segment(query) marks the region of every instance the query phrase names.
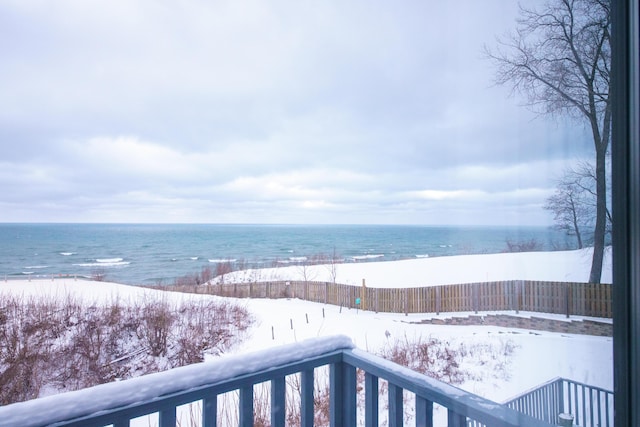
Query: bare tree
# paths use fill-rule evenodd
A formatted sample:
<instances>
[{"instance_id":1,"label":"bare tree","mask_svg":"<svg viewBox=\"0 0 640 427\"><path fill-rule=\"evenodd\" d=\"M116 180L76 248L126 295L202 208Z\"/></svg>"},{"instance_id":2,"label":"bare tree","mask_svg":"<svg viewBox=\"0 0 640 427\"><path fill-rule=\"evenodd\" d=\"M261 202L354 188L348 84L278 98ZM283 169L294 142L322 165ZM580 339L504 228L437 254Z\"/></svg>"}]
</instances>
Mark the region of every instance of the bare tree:
<instances>
[{"instance_id":1,"label":"bare tree","mask_svg":"<svg viewBox=\"0 0 640 427\"><path fill-rule=\"evenodd\" d=\"M567 169L559 180L554 194L547 199L544 208L553 212L557 228L563 230L576 237L578 248L584 248L584 230L593 229L596 213L597 203L595 166L589 162L581 162L577 166ZM607 204L605 208L606 218L606 224L605 235L611 234L611 214ZM610 180L607 180L607 192L609 193Z\"/></svg>"},{"instance_id":2,"label":"bare tree","mask_svg":"<svg viewBox=\"0 0 640 427\"><path fill-rule=\"evenodd\" d=\"M224 283L224 276L232 272L233 271L233 267L231 263L231 261L224 261L222 262L218 262L216 266L216 276L220 278L219 279L220 284Z\"/></svg>"},{"instance_id":3,"label":"bare tree","mask_svg":"<svg viewBox=\"0 0 640 427\"><path fill-rule=\"evenodd\" d=\"M582 249L583 245L582 232L583 228L589 225L588 222L593 210L588 209L588 205L584 201L584 192L576 183L569 173L566 173L558 183L555 193L547 199L544 209L553 212L556 223L556 227L576 237L578 249Z\"/></svg>"},{"instance_id":4,"label":"bare tree","mask_svg":"<svg viewBox=\"0 0 640 427\"><path fill-rule=\"evenodd\" d=\"M326 267L329 273L331 280L331 282L335 284L336 283L337 273L337 263L339 262L338 257L335 246L334 245L333 250L333 251L328 263L327 262Z\"/></svg>"},{"instance_id":5,"label":"bare tree","mask_svg":"<svg viewBox=\"0 0 640 427\"><path fill-rule=\"evenodd\" d=\"M297 272L301 275L302 279L305 283L315 280L317 274L317 270L311 266L318 264L317 259L315 256L310 259L306 257L301 257L300 261L296 266Z\"/></svg>"},{"instance_id":6,"label":"bare tree","mask_svg":"<svg viewBox=\"0 0 640 427\"><path fill-rule=\"evenodd\" d=\"M611 54L610 39L610 0L549 0L539 9L521 8L516 33L509 38L500 40L497 50L486 49L486 53L497 65L497 83L511 85L513 89L526 95L530 107L541 113L569 115L583 120L590 128L595 150L596 210L594 229L594 249L589 282L599 282L601 277L606 228L606 160L611 133L610 74Z\"/></svg>"}]
</instances>

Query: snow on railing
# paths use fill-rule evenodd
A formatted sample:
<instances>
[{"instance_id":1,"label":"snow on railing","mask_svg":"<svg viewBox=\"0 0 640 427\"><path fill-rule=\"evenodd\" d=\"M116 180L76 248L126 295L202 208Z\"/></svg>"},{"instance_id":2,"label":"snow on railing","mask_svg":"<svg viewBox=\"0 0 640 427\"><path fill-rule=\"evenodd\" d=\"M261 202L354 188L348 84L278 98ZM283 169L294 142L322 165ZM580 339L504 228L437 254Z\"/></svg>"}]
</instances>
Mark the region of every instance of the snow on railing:
<instances>
[{"instance_id":1,"label":"snow on railing","mask_svg":"<svg viewBox=\"0 0 640 427\"><path fill-rule=\"evenodd\" d=\"M434 426L434 404L447 408L446 422L449 427L464 427L470 420L495 427L549 427L547 423L535 419L507 407L430 378L386 360L357 349L348 337L337 336L314 339L252 353L222 357L213 361L191 365L141 377L0 407L0 424L4 426L100 426L111 425L115 427L128 426L131 419L157 412L159 427L176 426L176 407L189 403L202 400L201 425L205 427L217 426L217 396L230 391L238 390L239 398L238 409L240 426L252 426L254 422L254 385L266 382L271 382L270 413L271 426L285 426L286 389L285 376L300 373L299 401L302 426L312 426L314 418L314 368L329 365L329 417L331 426L349 426L356 425L377 426L380 414L379 401L379 379L388 381L388 426L402 426L405 413L403 390L415 393L415 426ZM364 371L364 411L359 411L362 419L358 420L358 369Z\"/></svg>"}]
</instances>

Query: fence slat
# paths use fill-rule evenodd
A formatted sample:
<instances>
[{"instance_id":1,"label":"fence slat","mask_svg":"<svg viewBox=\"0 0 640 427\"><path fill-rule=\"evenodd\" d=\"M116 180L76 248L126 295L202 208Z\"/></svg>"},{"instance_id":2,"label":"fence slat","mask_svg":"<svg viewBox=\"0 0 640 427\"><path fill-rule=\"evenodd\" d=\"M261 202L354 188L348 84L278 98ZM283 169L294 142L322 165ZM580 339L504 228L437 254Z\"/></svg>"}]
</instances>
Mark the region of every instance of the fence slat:
<instances>
[{"instance_id":1,"label":"fence slat","mask_svg":"<svg viewBox=\"0 0 640 427\"><path fill-rule=\"evenodd\" d=\"M212 295L261 298L297 298L349 308L356 308L356 298L361 298L361 304L358 308L379 312L407 313L423 313L501 311L513 310L517 313L524 311L563 314L570 316L587 316L611 318L612 312L611 307L612 301L611 284L596 284L513 280L505 281L428 286L413 288L373 288L325 282L281 281L245 283L227 283L214 285L190 286L157 286L152 288L194 293L207 293Z\"/></svg>"}]
</instances>

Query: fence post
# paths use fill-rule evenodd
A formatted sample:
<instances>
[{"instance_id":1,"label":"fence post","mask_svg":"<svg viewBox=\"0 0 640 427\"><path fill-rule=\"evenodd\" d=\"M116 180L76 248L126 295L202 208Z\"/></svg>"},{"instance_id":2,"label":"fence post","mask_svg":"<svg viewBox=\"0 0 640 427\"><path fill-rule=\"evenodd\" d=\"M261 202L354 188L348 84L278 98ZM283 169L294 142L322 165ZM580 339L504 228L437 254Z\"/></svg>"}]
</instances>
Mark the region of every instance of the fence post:
<instances>
[{"instance_id":1,"label":"fence post","mask_svg":"<svg viewBox=\"0 0 640 427\"><path fill-rule=\"evenodd\" d=\"M478 296L479 290L478 288L479 284L475 283L471 286L473 286L472 290L472 294L474 310L475 314L478 314L479 304L479 294Z\"/></svg>"},{"instance_id":2,"label":"fence post","mask_svg":"<svg viewBox=\"0 0 640 427\"><path fill-rule=\"evenodd\" d=\"M327 304L328 294L328 282L325 282L324 293L324 301L325 305Z\"/></svg>"},{"instance_id":3,"label":"fence post","mask_svg":"<svg viewBox=\"0 0 640 427\"><path fill-rule=\"evenodd\" d=\"M409 301L409 296L408 288L405 288L405 316L408 316L408 312L409 308L408 309Z\"/></svg>"},{"instance_id":4,"label":"fence post","mask_svg":"<svg viewBox=\"0 0 640 427\"><path fill-rule=\"evenodd\" d=\"M436 313L438 316L441 310L441 286L437 286L436 289Z\"/></svg>"},{"instance_id":5,"label":"fence post","mask_svg":"<svg viewBox=\"0 0 640 427\"><path fill-rule=\"evenodd\" d=\"M378 313L379 311L379 301L378 297L379 293L379 288L374 288L375 296L375 312Z\"/></svg>"},{"instance_id":6,"label":"fence post","mask_svg":"<svg viewBox=\"0 0 640 427\"><path fill-rule=\"evenodd\" d=\"M571 317L570 316L570 285L569 283L565 283L564 289L565 297L566 317L567 318Z\"/></svg>"},{"instance_id":7,"label":"fence post","mask_svg":"<svg viewBox=\"0 0 640 427\"><path fill-rule=\"evenodd\" d=\"M363 278L362 281L362 288L360 291L360 302L361 306L359 307L363 310L367 310L367 299L365 298L367 291L367 286Z\"/></svg>"},{"instance_id":8,"label":"fence post","mask_svg":"<svg viewBox=\"0 0 640 427\"><path fill-rule=\"evenodd\" d=\"M513 282L515 289L515 311L517 315L519 312L521 295L521 289L520 285L521 281L518 280Z\"/></svg>"}]
</instances>

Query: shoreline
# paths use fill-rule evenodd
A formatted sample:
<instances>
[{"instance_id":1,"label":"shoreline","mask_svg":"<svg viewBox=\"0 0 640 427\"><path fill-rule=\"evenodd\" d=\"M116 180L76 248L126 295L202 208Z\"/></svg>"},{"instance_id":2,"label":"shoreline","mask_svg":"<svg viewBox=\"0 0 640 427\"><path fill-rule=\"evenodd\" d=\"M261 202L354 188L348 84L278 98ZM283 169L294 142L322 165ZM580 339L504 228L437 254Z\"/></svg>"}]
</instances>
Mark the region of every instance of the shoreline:
<instances>
[{"instance_id":1,"label":"shoreline","mask_svg":"<svg viewBox=\"0 0 640 427\"><path fill-rule=\"evenodd\" d=\"M253 268L234 271L211 279L210 284L227 283L245 283L283 280L329 282L362 287L363 281L367 287L380 288L409 288L470 283L517 280L550 281L587 283L590 266L592 247L579 250L563 251L545 251L422 257L389 261L385 260L367 261L361 262L283 265L275 267ZM102 280L97 280L85 274L68 274L16 275L0 277L0 283L11 281L21 282L67 280L80 280L102 282L111 282L107 269ZM605 252L604 266L601 283L612 283L611 249ZM115 283L141 287L153 285L139 283L134 284L115 281Z\"/></svg>"},{"instance_id":2,"label":"shoreline","mask_svg":"<svg viewBox=\"0 0 640 427\"><path fill-rule=\"evenodd\" d=\"M224 274L223 281L227 283L244 283L281 280L331 282L362 287L363 281L367 287L380 288L407 288L468 283L516 280L551 281L584 283L588 282L591 261L592 247L579 250L565 251L548 251L444 256L409 259L393 261L379 261L359 263L343 263L312 265L301 265L242 270ZM601 283L612 283L611 250L606 250ZM212 280L213 284L220 283L221 277Z\"/></svg>"}]
</instances>

